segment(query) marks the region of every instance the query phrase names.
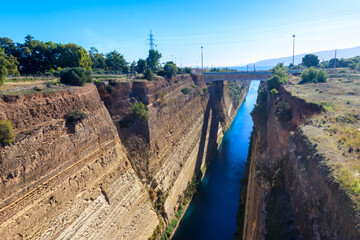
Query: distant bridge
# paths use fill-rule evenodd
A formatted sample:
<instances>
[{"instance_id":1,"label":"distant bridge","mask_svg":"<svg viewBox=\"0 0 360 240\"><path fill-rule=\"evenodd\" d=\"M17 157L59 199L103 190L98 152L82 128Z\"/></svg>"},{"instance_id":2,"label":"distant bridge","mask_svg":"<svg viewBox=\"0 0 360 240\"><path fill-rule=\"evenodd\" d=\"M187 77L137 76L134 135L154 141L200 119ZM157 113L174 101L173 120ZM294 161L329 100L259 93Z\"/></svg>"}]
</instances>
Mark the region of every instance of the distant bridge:
<instances>
[{"instance_id":1,"label":"distant bridge","mask_svg":"<svg viewBox=\"0 0 360 240\"><path fill-rule=\"evenodd\" d=\"M255 72L211 72L203 73L203 74L205 78L205 82L220 81L226 81L247 80L262 80L264 81L271 77L271 71L257 71ZM295 75L302 73L299 71L288 71L288 73Z\"/></svg>"}]
</instances>

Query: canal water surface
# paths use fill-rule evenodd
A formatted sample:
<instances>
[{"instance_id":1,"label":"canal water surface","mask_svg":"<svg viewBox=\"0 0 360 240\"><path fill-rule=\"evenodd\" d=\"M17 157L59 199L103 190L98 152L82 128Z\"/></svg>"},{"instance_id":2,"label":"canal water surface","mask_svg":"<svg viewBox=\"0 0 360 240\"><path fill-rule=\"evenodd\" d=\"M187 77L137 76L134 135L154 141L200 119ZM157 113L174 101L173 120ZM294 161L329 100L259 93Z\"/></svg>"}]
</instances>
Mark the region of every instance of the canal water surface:
<instances>
[{"instance_id":1,"label":"canal water surface","mask_svg":"<svg viewBox=\"0 0 360 240\"><path fill-rule=\"evenodd\" d=\"M233 239L236 228L236 217L238 209L241 188L240 179L244 176L246 159L248 154L249 142L253 124L250 114L256 102L258 88L261 81L252 81L250 87L249 91L230 128L225 134L221 145L207 171L198 189L198 193L194 197L189 206L173 238L175 240L189 240L193 239L214 240L224 240Z\"/></svg>"}]
</instances>

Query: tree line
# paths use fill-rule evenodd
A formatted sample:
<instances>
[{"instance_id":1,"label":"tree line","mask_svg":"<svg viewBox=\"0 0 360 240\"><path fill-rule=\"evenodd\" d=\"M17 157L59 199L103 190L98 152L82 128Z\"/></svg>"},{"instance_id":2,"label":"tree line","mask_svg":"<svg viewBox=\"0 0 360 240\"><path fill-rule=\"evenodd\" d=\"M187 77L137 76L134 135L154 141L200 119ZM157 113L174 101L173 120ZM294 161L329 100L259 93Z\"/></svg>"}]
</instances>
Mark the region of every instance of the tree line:
<instances>
[{"instance_id":1,"label":"tree line","mask_svg":"<svg viewBox=\"0 0 360 240\"><path fill-rule=\"evenodd\" d=\"M192 70L188 68L175 68L173 62L167 62L168 73L164 74L161 70L165 70L165 65L162 69L160 63L161 53L155 50L150 50L147 58L138 60L131 63L126 61L123 55L115 50L104 54L98 51L95 47L91 47L88 52L82 47L72 43L65 44L50 42L45 42L35 39L33 36L27 35L24 43L16 43L8 37L0 37L0 56L3 62L7 61L6 66L12 65L6 73L14 76L15 73L37 75L50 75L56 73L64 68L82 67L86 70L92 70L96 73L103 73L108 72L117 74L130 73L146 73L146 71L154 73L159 73L168 76L175 73L188 73ZM12 71L15 67L17 71ZM0 65L5 67L5 64ZM171 70L173 73L168 72Z\"/></svg>"},{"instance_id":2,"label":"tree line","mask_svg":"<svg viewBox=\"0 0 360 240\"><path fill-rule=\"evenodd\" d=\"M301 63L294 66L294 69L300 69L313 67L326 68L333 68L334 66L337 68L348 68L352 70L360 70L360 56L358 56L351 58L344 59L344 58L339 59L335 58L328 60L320 62L320 61L317 55L313 54L307 54L302 58L302 62ZM291 63L288 68L293 68L293 64Z\"/></svg>"}]
</instances>

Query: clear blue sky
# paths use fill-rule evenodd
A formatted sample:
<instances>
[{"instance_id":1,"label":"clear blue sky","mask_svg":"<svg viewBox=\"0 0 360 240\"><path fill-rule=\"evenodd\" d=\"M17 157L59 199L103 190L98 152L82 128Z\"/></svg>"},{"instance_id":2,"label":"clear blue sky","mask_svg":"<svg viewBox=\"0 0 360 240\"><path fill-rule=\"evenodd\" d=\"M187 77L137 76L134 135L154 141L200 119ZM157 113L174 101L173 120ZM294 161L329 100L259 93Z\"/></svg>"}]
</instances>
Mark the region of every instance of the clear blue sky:
<instances>
[{"instance_id":1,"label":"clear blue sky","mask_svg":"<svg viewBox=\"0 0 360 240\"><path fill-rule=\"evenodd\" d=\"M162 63L175 57L179 66L181 57L183 66L188 65L194 66L200 64L200 46L204 46L204 66L229 66L249 63L265 59L292 55L292 33L296 34L296 54L360 46L360 0L304 0L300 1L282 0L183 0L176 1L152 0L120 0L102 1L96 0L78 1L74 0L50 1L0 1L0 36L9 37L17 42L23 42L25 36L29 34L40 40L65 43L72 42L89 49L92 45L102 52L116 50L124 55L128 62L146 57L148 49L147 40L150 29L152 29L159 51L163 54Z\"/></svg>"}]
</instances>

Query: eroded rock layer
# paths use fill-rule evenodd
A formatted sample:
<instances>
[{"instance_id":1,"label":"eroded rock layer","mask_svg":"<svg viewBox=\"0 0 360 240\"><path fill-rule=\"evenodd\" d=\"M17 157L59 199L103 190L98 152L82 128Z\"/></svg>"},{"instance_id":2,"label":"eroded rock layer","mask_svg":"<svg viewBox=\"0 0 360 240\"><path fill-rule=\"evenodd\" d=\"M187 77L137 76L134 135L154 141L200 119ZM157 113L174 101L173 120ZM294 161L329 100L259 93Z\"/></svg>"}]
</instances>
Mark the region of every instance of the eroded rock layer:
<instances>
[{"instance_id":1,"label":"eroded rock layer","mask_svg":"<svg viewBox=\"0 0 360 240\"><path fill-rule=\"evenodd\" d=\"M117 238L130 239L134 236L142 236L141 239L146 239L152 234L153 226L157 224L157 217L153 209L147 192L138 179L131 167L122 146L115 127L107 110L101 101L95 86L87 85L83 87L61 92L14 97L0 99L1 118L11 120L18 137L14 143L1 149L1 161L0 165L1 187L0 232L2 239L54 239L58 237L62 239L89 239L96 238L100 233L104 238L113 239ZM72 109L82 110L87 114L87 118L74 126L68 126L64 117Z\"/></svg>"},{"instance_id":2,"label":"eroded rock layer","mask_svg":"<svg viewBox=\"0 0 360 240\"><path fill-rule=\"evenodd\" d=\"M160 221L171 222L185 189L194 174L199 172L201 168L214 152L224 131L232 120L249 87L249 81L239 81L228 86L228 82L218 82L206 86L202 75L179 75L171 79L158 78L154 81L117 82L109 84L88 84L83 87L72 87L65 91L0 98L0 118L11 122L17 135L15 142L0 148L0 233L3 239L148 239ZM148 119L143 121L135 118L131 113L134 102L143 102L148 112ZM86 115L85 119L73 122L65 120L70 110L82 110ZM164 199L162 214L158 212L154 204L160 197ZM183 88L191 89L188 94L184 94Z\"/></svg>"},{"instance_id":3,"label":"eroded rock layer","mask_svg":"<svg viewBox=\"0 0 360 240\"><path fill-rule=\"evenodd\" d=\"M337 239L360 239L359 222L359 216L350 199L336 182L330 177L328 169L323 162L324 158L317 150L317 145L311 142L303 131L311 122L311 117L324 112L321 106L293 96L286 90L286 86L280 88L280 93L276 95L270 94L264 82L258 98L259 107L266 114L260 114L260 110L253 115L255 126L252 137L251 160L249 169L246 199L246 204L242 239ZM284 102L288 103L287 118L280 118L278 105ZM271 174L266 174L263 170L268 170Z\"/></svg>"}]
</instances>

